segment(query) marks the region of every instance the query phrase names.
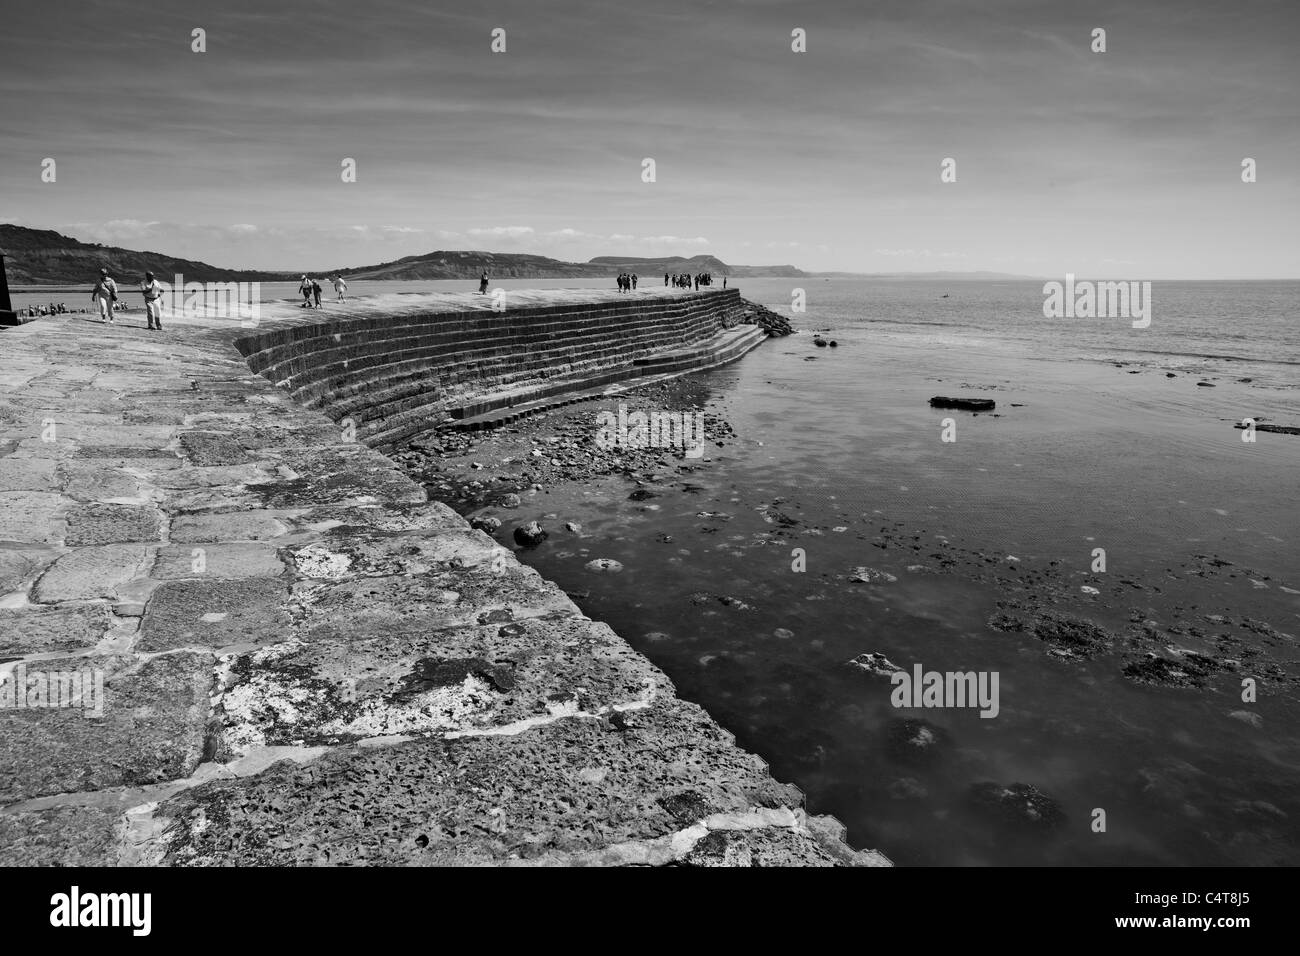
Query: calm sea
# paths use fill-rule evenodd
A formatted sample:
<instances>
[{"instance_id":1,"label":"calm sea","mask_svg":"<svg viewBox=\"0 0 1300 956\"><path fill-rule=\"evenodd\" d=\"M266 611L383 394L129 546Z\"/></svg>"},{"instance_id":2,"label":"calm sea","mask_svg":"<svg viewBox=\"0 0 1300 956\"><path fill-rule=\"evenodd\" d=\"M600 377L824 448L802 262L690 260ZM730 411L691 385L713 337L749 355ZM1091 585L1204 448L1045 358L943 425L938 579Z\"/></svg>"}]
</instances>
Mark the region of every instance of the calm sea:
<instances>
[{"instance_id":1,"label":"calm sea","mask_svg":"<svg viewBox=\"0 0 1300 956\"><path fill-rule=\"evenodd\" d=\"M1044 319L1042 282L804 281L808 309L794 323L838 341L836 350L815 348L808 334L770 341L743 361L703 376L738 438L657 498L634 503L623 480L536 495L509 520L580 521L585 537L558 534L521 557L572 592L589 592L583 610L609 623L667 672L679 688L807 792L810 808L839 815L856 844L880 848L900 864L1300 864L1300 543L1300 436L1262 434L1247 444L1233 425L1246 418L1300 426L1300 283L1154 283L1151 326L1135 330L1128 319ZM845 666L868 651L909 669L998 673L1001 712L991 720L965 708L894 708L890 681ZM1116 637L1115 647L1086 661L1062 660L1032 636L990 627L1007 602L1097 623ZM1055 829L997 819L974 801L972 787L1029 785L1057 802L1065 820ZM1194 688L1139 683L1122 672L1151 651L1174 658L1191 649L1222 664ZM901 752L894 739L904 718L926 720L939 742L920 760ZM932 410L927 400L942 393L994 398L999 417ZM793 280L747 280L741 293L790 314ZM614 576L585 569L592 557L615 558L626 570ZM896 578L871 585L850 579L864 565ZM1258 676L1258 699L1243 702L1242 677ZM1107 572L1092 574L1097 548L1105 550ZM941 441L945 417L955 424L955 442Z\"/></svg>"}]
</instances>

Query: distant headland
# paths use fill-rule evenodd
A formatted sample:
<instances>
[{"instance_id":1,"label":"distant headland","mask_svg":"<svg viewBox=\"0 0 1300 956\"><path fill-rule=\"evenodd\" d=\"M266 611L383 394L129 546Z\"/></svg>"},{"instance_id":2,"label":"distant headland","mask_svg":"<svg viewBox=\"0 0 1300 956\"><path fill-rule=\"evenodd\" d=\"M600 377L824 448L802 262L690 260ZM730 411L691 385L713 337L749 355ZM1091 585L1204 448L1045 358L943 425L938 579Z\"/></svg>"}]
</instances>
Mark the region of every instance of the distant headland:
<instances>
[{"instance_id":1,"label":"distant headland","mask_svg":"<svg viewBox=\"0 0 1300 956\"><path fill-rule=\"evenodd\" d=\"M1026 277L989 272L869 273L804 271L790 264L766 265L740 265L726 263L712 255L654 257L598 256L586 262L569 262L534 254L473 251L436 251L372 265L312 269L317 274L341 275L349 280L476 280L485 272L495 279L572 278L606 278L624 271L642 275L707 273L735 278L849 278L1006 280ZM43 230L10 224L0 224L0 250L5 254L9 283L19 287L86 283L104 267L115 275L131 277L150 271L163 277L179 273L193 281L298 281L303 270L234 270L154 252L84 242L51 230Z\"/></svg>"}]
</instances>

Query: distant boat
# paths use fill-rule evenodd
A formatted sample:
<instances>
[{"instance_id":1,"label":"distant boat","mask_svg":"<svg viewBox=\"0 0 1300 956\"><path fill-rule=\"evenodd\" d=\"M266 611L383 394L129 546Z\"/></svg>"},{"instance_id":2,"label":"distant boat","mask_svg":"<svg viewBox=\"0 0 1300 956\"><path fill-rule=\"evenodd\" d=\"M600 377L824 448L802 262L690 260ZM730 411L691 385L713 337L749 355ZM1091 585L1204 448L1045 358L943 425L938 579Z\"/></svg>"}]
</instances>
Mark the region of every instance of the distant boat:
<instances>
[{"instance_id":1,"label":"distant boat","mask_svg":"<svg viewBox=\"0 0 1300 956\"><path fill-rule=\"evenodd\" d=\"M941 297L944 298L948 298L949 296L950 295L946 293Z\"/></svg>"}]
</instances>

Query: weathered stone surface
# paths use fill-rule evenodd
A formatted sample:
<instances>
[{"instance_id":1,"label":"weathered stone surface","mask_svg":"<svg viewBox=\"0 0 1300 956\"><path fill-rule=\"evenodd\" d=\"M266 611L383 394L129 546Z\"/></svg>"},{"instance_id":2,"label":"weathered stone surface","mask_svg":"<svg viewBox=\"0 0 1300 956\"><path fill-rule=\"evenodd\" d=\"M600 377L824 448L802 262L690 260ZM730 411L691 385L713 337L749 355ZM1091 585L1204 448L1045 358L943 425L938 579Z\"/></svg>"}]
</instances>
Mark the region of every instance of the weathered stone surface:
<instances>
[{"instance_id":1,"label":"weathered stone surface","mask_svg":"<svg viewBox=\"0 0 1300 956\"><path fill-rule=\"evenodd\" d=\"M12 491L53 491L57 489L56 463L48 459L23 459L9 457L0 459L0 488Z\"/></svg>"},{"instance_id":2,"label":"weathered stone surface","mask_svg":"<svg viewBox=\"0 0 1300 956\"><path fill-rule=\"evenodd\" d=\"M0 609L0 656L20 657L30 654L76 650L95 646L114 623L108 605L91 603L83 605L66 605L55 608L12 610Z\"/></svg>"},{"instance_id":3,"label":"weathered stone surface","mask_svg":"<svg viewBox=\"0 0 1300 956\"><path fill-rule=\"evenodd\" d=\"M242 486L249 483L268 481L274 476L258 465L249 464L240 466L182 467L158 476L157 484L162 488L174 490L189 490L225 486Z\"/></svg>"},{"instance_id":4,"label":"weathered stone surface","mask_svg":"<svg viewBox=\"0 0 1300 956\"><path fill-rule=\"evenodd\" d=\"M509 552L481 533L465 528L463 524L458 528L445 530L438 534L416 532L378 534L359 532L354 529L327 532L321 540L289 551L298 573L304 578L337 580L362 576L382 576L398 574L419 574L482 565L499 570L504 568Z\"/></svg>"},{"instance_id":5,"label":"weathered stone surface","mask_svg":"<svg viewBox=\"0 0 1300 956\"><path fill-rule=\"evenodd\" d=\"M732 738L693 704L666 699L644 710L622 712L617 719L559 719L525 733L412 742L383 748L341 749L305 766L282 763L252 779L208 784L185 792L159 806L156 817L174 825L161 842L168 863L211 865L553 863L599 863L609 848L670 838L702 820L668 810L673 798L692 792L702 814L743 813L755 807L775 810L772 819L794 822L803 798L796 788L773 782L761 760L732 746ZM671 861L670 839L655 846L625 850L620 859L630 862L640 855Z\"/></svg>"},{"instance_id":6,"label":"weathered stone surface","mask_svg":"<svg viewBox=\"0 0 1300 956\"><path fill-rule=\"evenodd\" d=\"M304 451L286 456L285 465L295 476L275 482L248 486L250 490L259 493L268 509L301 506L308 503L382 502L419 503L428 499L424 490L399 472L382 456L360 444L350 444L314 451Z\"/></svg>"},{"instance_id":7,"label":"weathered stone surface","mask_svg":"<svg viewBox=\"0 0 1300 956\"><path fill-rule=\"evenodd\" d=\"M190 490L168 492L160 503L160 507L168 514L179 516L191 513L225 513L258 508L259 500L256 495L233 488L203 488Z\"/></svg>"},{"instance_id":8,"label":"weathered stone surface","mask_svg":"<svg viewBox=\"0 0 1300 956\"><path fill-rule=\"evenodd\" d=\"M142 499L139 481L136 477L120 469L77 461L66 461L59 464L59 473L64 494L81 502L138 502Z\"/></svg>"},{"instance_id":9,"label":"weathered stone surface","mask_svg":"<svg viewBox=\"0 0 1300 956\"><path fill-rule=\"evenodd\" d=\"M313 746L387 735L441 735L449 732L507 726L568 713L593 713L674 693L670 681L608 628L580 617L403 633L385 629L362 635L353 627L317 631L311 643L284 643L237 656L229 662L217 712L224 744L231 754L245 753L250 746L302 744Z\"/></svg>"},{"instance_id":10,"label":"weathered stone surface","mask_svg":"<svg viewBox=\"0 0 1300 956\"><path fill-rule=\"evenodd\" d=\"M170 531L170 540L174 543L192 543L266 540L285 534L288 529L285 523L273 515L265 512L233 512L213 514L191 514L179 516L173 519Z\"/></svg>"},{"instance_id":11,"label":"weathered stone surface","mask_svg":"<svg viewBox=\"0 0 1300 956\"><path fill-rule=\"evenodd\" d=\"M218 433L192 431L182 433L179 440L186 457L195 466L213 466L236 465L247 462L248 454L242 445L229 436Z\"/></svg>"},{"instance_id":12,"label":"weathered stone surface","mask_svg":"<svg viewBox=\"0 0 1300 956\"><path fill-rule=\"evenodd\" d=\"M66 509L67 501L58 494L43 492L20 491L16 492L0 492L0 542L39 543L55 543L62 537L64 525L61 515Z\"/></svg>"},{"instance_id":13,"label":"weathered stone surface","mask_svg":"<svg viewBox=\"0 0 1300 956\"><path fill-rule=\"evenodd\" d=\"M338 529L357 528L388 532L465 530L464 520L449 507L441 502L421 502L416 504L380 503L360 505L325 505L314 508L302 516L301 521L306 526Z\"/></svg>"},{"instance_id":14,"label":"weathered stone surface","mask_svg":"<svg viewBox=\"0 0 1300 956\"><path fill-rule=\"evenodd\" d=\"M213 673L211 656L189 652L156 656L143 662L127 656L55 659L28 665L28 674L102 670L104 680L103 717L86 717L82 708L0 709L0 737L6 744L0 751L0 802L6 803L57 793L154 783L188 776L197 766L202 755Z\"/></svg>"},{"instance_id":15,"label":"weathered stone surface","mask_svg":"<svg viewBox=\"0 0 1300 956\"><path fill-rule=\"evenodd\" d=\"M331 625L344 611L351 626L365 632L376 627L417 628L447 628L480 623L502 623L554 614L569 615L578 613L569 598L531 569L512 566L510 574L496 573L481 565L471 568L411 577L369 577L325 583L301 583L295 586L295 610L301 613L302 629L308 636L312 628Z\"/></svg>"},{"instance_id":16,"label":"weathered stone surface","mask_svg":"<svg viewBox=\"0 0 1300 956\"><path fill-rule=\"evenodd\" d=\"M52 548L0 547L0 596L14 592L25 592L38 575L56 559L59 552Z\"/></svg>"},{"instance_id":17,"label":"weathered stone surface","mask_svg":"<svg viewBox=\"0 0 1300 956\"><path fill-rule=\"evenodd\" d=\"M249 579L245 580L193 580L166 582L152 593L142 624L139 651L156 651L191 646L219 647L241 643L282 641L289 632L290 621L283 608L289 596L285 582L275 579Z\"/></svg>"},{"instance_id":18,"label":"weathered stone surface","mask_svg":"<svg viewBox=\"0 0 1300 956\"><path fill-rule=\"evenodd\" d=\"M79 505L71 509L67 515L67 530L64 543L71 547L126 542L155 542L159 540L161 517L155 507L114 504L95 503Z\"/></svg>"},{"instance_id":19,"label":"weathered stone surface","mask_svg":"<svg viewBox=\"0 0 1300 956\"><path fill-rule=\"evenodd\" d=\"M284 574L285 568L274 545L257 542L237 542L175 545L167 546L159 550L151 575L159 580L174 580L192 578L204 580L213 579L275 578Z\"/></svg>"},{"instance_id":20,"label":"weathered stone surface","mask_svg":"<svg viewBox=\"0 0 1300 956\"><path fill-rule=\"evenodd\" d=\"M119 859L118 846L120 838L118 828L122 814L114 809L69 806L14 813L0 813L0 867L69 866L105 867L117 865Z\"/></svg>"},{"instance_id":21,"label":"weathered stone surface","mask_svg":"<svg viewBox=\"0 0 1300 956\"><path fill-rule=\"evenodd\" d=\"M44 603L86 600L115 597L119 586L147 573L153 561L152 549L144 545L109 545L97 547L79 548L60 557L38 581L33 593L35 600Z\"/></svg>"}]
</instances>

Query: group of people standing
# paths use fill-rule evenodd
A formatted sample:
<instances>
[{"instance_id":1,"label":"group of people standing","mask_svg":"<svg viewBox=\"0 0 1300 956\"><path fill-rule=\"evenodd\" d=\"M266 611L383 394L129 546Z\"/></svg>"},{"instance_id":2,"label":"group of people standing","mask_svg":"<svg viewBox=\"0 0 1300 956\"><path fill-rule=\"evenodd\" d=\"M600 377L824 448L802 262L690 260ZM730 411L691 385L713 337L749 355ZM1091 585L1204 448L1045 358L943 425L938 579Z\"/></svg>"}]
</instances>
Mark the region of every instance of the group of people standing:
<instances>
[{"instance_id":1,"label":"group of people standing","mask_svg":"<svg viewBox=\"0 0 1300 956\"><path fill-rule=\"evenodd\" d=\"M617 278L617 284L620 292L628 292L637 289L638 276L634 274L625 273L620 274Z\"/></svg>"},{"instance_id":2,"label":"group of people standing","mask_svg":"<svg viewBox=\"0 0 1300 956\"><path fill-rule=\"evenodd\" d=\"M303 296L304 300L300 305L301 308L322 308L321 301L322 287L318 281L303 274L300 282L299 291ZM341 275L335 275L328 280L335 290L338 302L344 302L347 286L346 282Z\"/></svg>"},{"instance_id":3,"label":"group of people standing","mask_svg":"<svg viewBox=\"0 0 1300 956\"><path fill-rule=\"evenodd\" d=\"M32 317L62 314L69 314L76 310L69 310L64 303L55 303L51 302L48 306L40 306L28 305L25 311L26 316L30 318ZM80 311L84 313L86 311L83 307Z\"/></svg>"},{"instance_id":4,"label":"group of people standing","mask_svg":"<svg viewBox=\"0 0 1300 956\"><path fill-rule=\"evenodd\" d=\"M711 273L701 273L693 276L688 274L665 274L664 279L665 287L670 285L680 288L691 288L694 284L694 289L698 290L702 286L712 285L713 278ZM723 280L723 287L726 288L726 276Z\"/></svg>"}]
</instances>

